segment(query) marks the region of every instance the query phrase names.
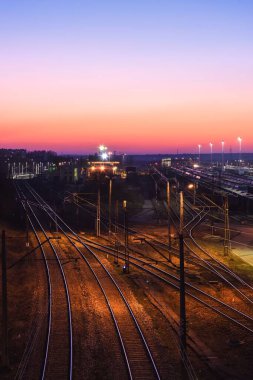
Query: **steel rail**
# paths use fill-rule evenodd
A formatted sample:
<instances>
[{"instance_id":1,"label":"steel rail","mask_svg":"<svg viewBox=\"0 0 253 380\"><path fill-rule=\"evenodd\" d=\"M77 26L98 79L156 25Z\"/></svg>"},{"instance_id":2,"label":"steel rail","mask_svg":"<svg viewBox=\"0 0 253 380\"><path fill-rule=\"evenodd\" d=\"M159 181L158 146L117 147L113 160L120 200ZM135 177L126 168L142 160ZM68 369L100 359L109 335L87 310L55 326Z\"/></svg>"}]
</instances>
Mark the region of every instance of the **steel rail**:
<instances>
[{"instance_id":1,"label":"steel rail","mask_svg":"<svg viewBox=\"0 0 253 380\"><path fill-rule=\"evenodd\" d=\"M69 380L72 380L73 372L73 341L72 322L72 318L71 305L70 298L67 281L66 278L62 265L56 250L54 246L50 240L45 230L39 220L34 211L28 201L28 206L37 223L46 239L48 239L48 242L53 252L57 262L59 266L60 271L63 281L66 295L68 312L69 332L69 363L68 376ZM44 377L46 372L46 368L45 367L44 375Z\"/></svg>"},{"instance_id":2,"label":"steel rail","mask_svg":"<svg viewBox=\"0 0 253 380\"><path fill-rule=\"evenodd\" d=\"M52 287L51 283L50 272L45 253L43 246L41 245L41 241L29 215L27 215L28 219L29 222L40 248L45 266L46 270L47 283L48 287L48 307L47 320L48 318L47 334L45 346L45 350L43 363L41 368L41 379L43 380L45 377L45 373L48 355L49 344L50 340L51 329L52 319ZM14 186L18 195L20 201L24 210L25 210L25 205L21 198L21 194L20 193L21 191L14 181Z\"/></svg>"},{"instance_id":3,"label":"steel rail","mask_svg":"<svg viewBox=\"0 0 253 380\"><path fill-rule=\"evenodd\" d=\"M141 328L130 306L118 285L115 280L95 253L89 247L82 243L81 238L80 241L86 249L96 260L101 266L110 278L113 283L118 291L130 314L135 324L137 330L140 336L145 348L153 368L154 373L157 379L160 380L160 376L156 365L148 345ZM78 235L62 220L59 216L43 199L37 192L28 185L29 190L36 200L39 198L41 203L47 206L47 209L44 208L44 210L48 215L52 219L55 221L54 217L49 213L49 209L53 213L56 218L73 234L79 239ZM63 229L61 225L57 222L59 228L71 244L77 251L88 265L100 285L103 292L108 301L108 306L110 303L103 288L101 283L92 267L87 259L81 251L76 245L69 237ZM132 379L132 377L129 360L128 360L122 337L121 337L121 341L123 345L124 349L125 357L129 371L130 378ZM112 309L110 306L112 314L117 325L117 331L121 335L116 318Z\"/></svg>"},{"instance_id":4,"label":"steel rail","mask_svg":"<svg viewBox=\"0 0 253 380\"><path fill-rule=\"evenodd\" d=\"M186 281L186 285L195 290L199 292L212 300L217 302L221 305L226 307L241 316L248 319L252 322L253 322L253 318L243 313L229 305L223 302L203 291L199 289L187 282ZM153 267L150 263L144 262L140 259L134 258L133 256L129 256L132 257L130 258L136 260L166 275L167 275L177 281L179 281L179 279L175 276L159 268ZM57 215L53 209L49 206L54 215L66 225L73 235L77 238L79 242L85 238L80 238L69 226L68 227L64 221ZM81 242L84 246L85 246L83 242ZM99 246L103 247L105 246L101 245ZM51 218L53 218L52 215Z\"/></svg>"}]
</instances>

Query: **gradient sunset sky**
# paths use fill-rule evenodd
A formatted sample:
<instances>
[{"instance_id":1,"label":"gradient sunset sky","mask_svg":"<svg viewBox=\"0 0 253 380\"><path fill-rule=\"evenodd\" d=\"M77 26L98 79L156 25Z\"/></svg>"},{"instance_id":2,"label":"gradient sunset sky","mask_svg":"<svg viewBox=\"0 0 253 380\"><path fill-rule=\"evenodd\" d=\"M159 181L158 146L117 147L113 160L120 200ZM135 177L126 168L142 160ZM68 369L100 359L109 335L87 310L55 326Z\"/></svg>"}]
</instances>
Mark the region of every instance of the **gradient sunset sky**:
<instances>
[{"instance_id":1,"label":"gradient sunset sky","mask_svg":"<svg viewBox=\"0 0 253 380\"><path fill-rule=\"evenodd\" d=\"M225 151L238 151L237 137L242 136L242 151L253 151L253 1L235 0L173 0L155 1L125 0L0 0L0 147L36 149L52 149L58 152L73 153L93 152L100 143L106 144L110 149L128 153L154 153L197 152L197 144L201 144L203 152L209 152L209 142L213 142L215 151L221 151L221 140L225 140Z\"/></svg>"}]
</instances>

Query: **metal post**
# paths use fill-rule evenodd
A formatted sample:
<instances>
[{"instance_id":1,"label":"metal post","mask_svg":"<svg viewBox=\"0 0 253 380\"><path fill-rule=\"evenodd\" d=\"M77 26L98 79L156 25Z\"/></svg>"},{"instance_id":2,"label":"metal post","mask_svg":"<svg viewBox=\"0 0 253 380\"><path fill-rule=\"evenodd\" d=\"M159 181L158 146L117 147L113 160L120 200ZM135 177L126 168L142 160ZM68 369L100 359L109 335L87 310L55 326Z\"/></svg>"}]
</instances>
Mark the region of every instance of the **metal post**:
<instances>
[{"instance_id":1,"label":"metal post","mask_svg":"<svg viewBox=\"0 0 253 380\"><path fill-rule=\"evenodd\" d=\"M223 173L224 169L224 141L221 142L222 146L222 166L221 170Z\"/></svg>"},{"instance_id":2,"label":"metal post","mask_svg":"<svg viewBox=\"0 0 253 380\"><path fill-rule=\"evenodd\" d=\"M100 182L98 185L97 202L97 210L96 231L97 237L100 237L100 209L101 205L100 198Z\"/></svg>"},{"instance_id":3,"label":"metal post","mask_svg":"<svg viewBox=\"0 0 253 380\"><path fill-rule=\"evenodd\" d=\"M196 185L197 187L196 182L194 182L193 191L193 204L195 207L196 203Z\"/></svg>"},{"instance_id":4,"label":"metal post","mask_svg":"<svg viewBox=\"0 0 253 380\"><path fill-rule=\"evenodd\" d=\"M27 203L28 203L26 199L25 205L26 221L26 247L29 247L29 221L28 216Z\"/></svg>"},{"instance_id":5,"label":"metal post","mask_svg":"<svg viewBox=\"0 0 253 380\"><path fill-rule=\"evenodd\" d=\"M183 359L185 359L186 351L186 318L185 295L185 283L184 256L184 239L183 235L184 213L184 204L183 193L181 190L180 195L180 222L179 237L180 259L180 343L182 355Z\"/></svg>"},{"instance_id":6,"label":"metal post","mask_svg":"<svg viewBox=\"0 0 253 380\"><path fill-rule=\"evenodd\" d=\"M120 201L116 200L115 209L115 234L119 233L118 232L118 223L119 207L119 202Z\"/></svg>"},{"instance_id":7,"label":"metal post","mask_svg":"<svg viewBox=\"0 0 253 380\"><path fill-rule=\"evenodd\" d=\"M58 233L58 226L56 212L56 204L54 201L54 208L55 212L54 216L55 222L55 232Z\"/></svg>"},{"instance_id":8,"label":"metal post","mask_svg":"<svg viewBox=\"0 0 253 380\"><path fill-rule=\"evenodd\" d=\"M211 224L211 234L213 237L214 233L214 222L212 219Z\"/></svg>"},{"instance_id":9,"label":"metal post","mask_svg":"<svg viewBox=\"0 0 253 380\"><path fill-rule=\"evenodd\" d=\"M129 273L129 262L128 245L128 225L127 208L127 201L125 200L123 201L124 217L124 223L125 241L125 264L123 268L124 272Z\"/></svg>"},{"instance_id":10,"label":"metal post","mask_svg":"<svg viewBox=\"0 0 253 380\"><path fill-rule=\"evenodd\" d=\"M167 193L167 202L168 220L168 247L169 259L171 262L171 231L170 214L170 185L169 181L167 181L167 185L166 189Z\"/></svg>"},{"instance_id":11,"label":"metal post","mask_svg":"<svg viewBox=\"0 0 253 380\"><path fill-rule=\"evenodd\" d=\"M8 367L9 363L8 356L8 311L7 286L7 281L6 260L6 237L4 229L2 232L2 367Z\"/></svg>"},{"instance_id":12,"label":"metal post","mask_svg":"<svg viewBox=\"0 0 253 380\"><path fill-rule=\"evenodd\" d=\"M179 228L180 234L183 234L184 222L184 202L183 191L180 191L179 195L180 197L180 205L179 203L180 211L180 230Z\"/></svg>"},{"instance_id":13,"label":"metal post","mask_svg":"<svg viewBox=\"0 0 253 380\"><path fill-rule=\"evenodd\" d=\"M229 218L229 209L228 202L228 198L227 194L224 198L224 219L225 217L224 224L224 256L225 256L229 255L230 251L230 237Z\"/></svg>"},{"instance_id":14,"label":"metal post","mask_svg":"<svg viewBox=\"0 0 253 380\"><path fill-rule=\"evenodd\" d=\"M109 219L109 236L111 233L111 210L112 194L112 178L110 178L109 183L109 211L108 209L109 213L108 217Z\"/></svg>"},{"instance_id":15,"label":"metal post","mask_svg":"<svg viewBox=\"0 0 253 380\"><path fill-rule=\"evenodd\" d=\"M202 145L198 144L199 156L199 163L200 165L201 155L201 146Z\"/></svg>"},{"instance_id":16,"label":"metal post","mask_svg":"<svg viewBox=\"0 0 253 380\"><path fill-rule=\"evenodd\" d=\"M117 239L115 239L115 244L116 256L114 256L114 263L117 264L118 264L119 250L119 241L118 243Z\"/></svg>"},{"instance_id":17,"label":"metal post","mask_svg":"<svg viewBox=\"0 0 253 380\"><path fill-rule=\"evenodd\" d=\"M119 202L120 201L116 200L115 209L115 231L114 229L115 235L115 248L117 251L116 257L114 257L114 260L115 264L118 264L119 247L119 243L117 239L118 231L118 218L119 206Z\"/></svg>"},{"instance_id":18,"label":"metal post","mask_svg":"<svg viewBox=\"0 0 253 380\"><path fill-rule=\"evenodd\" d=\"M76 205L76 210L77 224L78 229L80 225L79 218L79 201L78 194L76 193L73 194L74 198L74 202Z\"/></svg>"}]
</instances>

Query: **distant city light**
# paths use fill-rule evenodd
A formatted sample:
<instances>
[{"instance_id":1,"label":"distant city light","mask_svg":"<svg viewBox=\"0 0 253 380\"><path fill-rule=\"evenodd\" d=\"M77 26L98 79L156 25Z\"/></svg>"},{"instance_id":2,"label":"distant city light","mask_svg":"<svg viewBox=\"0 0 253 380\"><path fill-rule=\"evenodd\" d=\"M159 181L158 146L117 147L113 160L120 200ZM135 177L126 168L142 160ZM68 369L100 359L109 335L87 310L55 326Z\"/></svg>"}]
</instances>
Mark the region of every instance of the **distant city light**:
<instances>
[{"instance_id":1,"label":"distant city light","mask_svg":"<svg viewBox=\"0 0 253 380\"><path fill-rule=\"evenodd\" d=\"M102 152L107 150L107 147L103 145L100 145L99 147L99 151Z\"/></svg>"},{"instance_id":2,"label":"distant city light","mask_svg":"<svg viewBox=\"0 0 253 380\"><path fill-rule=\"evenodd\" d=\"M104 151L101 155L102 160L106 160L108 158L108 154L105 152Z\"/></svg>"}]
</instances>

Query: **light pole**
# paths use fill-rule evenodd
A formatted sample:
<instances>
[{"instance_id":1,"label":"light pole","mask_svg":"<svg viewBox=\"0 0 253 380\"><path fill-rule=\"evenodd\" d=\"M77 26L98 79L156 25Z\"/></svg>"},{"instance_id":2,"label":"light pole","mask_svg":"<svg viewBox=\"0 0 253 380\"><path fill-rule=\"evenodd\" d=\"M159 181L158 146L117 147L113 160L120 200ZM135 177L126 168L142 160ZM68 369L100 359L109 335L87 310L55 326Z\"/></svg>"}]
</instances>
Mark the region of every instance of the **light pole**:
<instances>
[{"instance_id":1,"label":"light pole","mask_svg":"<svg viewBox=\"0 0 253 380\"><path fill-rule=\"evenodd\" d=\"M224 169L224 142L222 139L221 143L222 151L222 172Z\"/></svg>"},{"instance_id":2,"label":"light pole","mask_svg":"<svg viewBox=\"0 0 253 380\"><path fill-rule=\"evenodd\" d=\"M225 195L224 200L224 218L225 216L224 225L224 256L225 256L229 255L230 251L230 236L229 217L229 210L228 199L228 195Z\"/></svg>"},{"instance_id":3,"label":"light pole","mask_svg":"<svg viewBox=\"0 0 253 380\"><path fill-rule=\"evenodd\" d=\"M170 195L170 184L168 179L167 184L166 190L167 194L167 203L168 221L168 239L169 257L169 261L171 261L171 231L170 214L170 200L171 202Z\"/></svg>"},{"instance_id":4,"label":"light pole","mask_svg":"<svg viewBox=\"0 0 253 380\"><path fill-rule=\"evenodd\" d=\"M200 163L200 156L201 150L201 146L202 145L198 144L199 158L199 165Z\"/></svg>"},{"instance_id":5,"label":"light pole","mask_svg":"<svg viewBox=\"0 0 253 380\"><path fill-rule=\"evenodd\" d=\"M210 150L211 162L211 166L212 168L213 160L213 143L209 142L211 143L209 144L210 146Z\"/></svg>"},{"instance_id":6,"label":"light pole","mask_svg":"<svg viewBox=\"0 0 253 380\"><path fill-rule=\"evenodd\" d=\"M7 276L6 253L6 237L5 230L2 231L1 247L2 275L2 343L1 341L2 353L1 364L3 368L7 368L9 364L8 351L8 309L7 286Z\"/></svg>"},{"instance_id":7,"label":"light pole","mask_svg":"<svg viewBox=\"0 0 253 380\"><path fill-rule=\"evenodd\" d=\"M185 360L186 352L186 317L185 296L185 281L184 274L185 276L184 261L184 239L183 235L184 221L184 202L183 191L180 191L180 217L179 238L180 260L180 345L182 356Z\"/></svg>"},{"instance_id":8,"label":"light pole","mask_svg":"<svg viewBox=\"0 0 253 380\"><path fill-rule=\"evenodd\" d=\"M97 197L97 210L96 227L96 233L97 237L100 237L100 209L101 205L100 198L100 180L98 184Z\"/></svg>"},{"instance_id":9,"label":"light pole","mask_svg":"<svg viewBox=\"0 0 253 380\"><path fill-rule=\"evenodd\" d=\"M108 214L109 220L109 236L111 233L111 213L112 197L112 178L110 178L109 181L109 208L108 212L109 210L109 216Z\"/></svg>"},{"instance_id":10,"label":"light pole","mask_svg":"<svg viewBox=\"0 0 253 380\"><path fill-rule=\"evenodd\" d=\"M127 201L125 200L123 201L124 219L124 223L125 241L125 263L123 268L123 272L125 273L129 273L129 260L128 243L128 223L127 206Z\"/></svg>"},{"instance_id":11,"label":"light pole","mask_svg":"<svg viewBox=\"0 0 253 380\"><path fill-rule=\"evenodd\" d=\"M242 144L242 138L240 137L237 138L239 145L239 160L238 167L241 163L241 158Z\"/></svg>"}]
</instances>

